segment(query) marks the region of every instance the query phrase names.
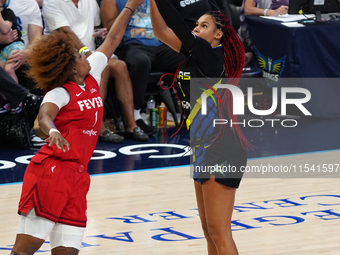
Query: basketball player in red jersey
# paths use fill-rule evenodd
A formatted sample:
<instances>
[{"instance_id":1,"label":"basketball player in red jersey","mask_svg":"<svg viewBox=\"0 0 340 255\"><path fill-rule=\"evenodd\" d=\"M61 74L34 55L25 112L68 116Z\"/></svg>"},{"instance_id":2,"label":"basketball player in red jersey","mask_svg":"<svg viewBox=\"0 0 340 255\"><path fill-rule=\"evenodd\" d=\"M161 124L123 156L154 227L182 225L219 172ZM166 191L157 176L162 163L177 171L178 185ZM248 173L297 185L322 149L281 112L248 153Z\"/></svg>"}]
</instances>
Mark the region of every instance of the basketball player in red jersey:
<instances>
[{"instance_id":1,"label":"basketball player in red jersey","mask_svg":"<svg viewBox=\"0 0 340 255\"><path fill-rule=\"evenodd\" d=\"M33 44L28 55L28 63L31 67L28 74L35 79L39 87L47 91L39 111L39 125L43 132L49 135L46 140L47 144L32 159L25 172L18 212L20 216L16 240L10 255L22 254L28 255L36 253L49 235L52 252L52 255L78 254L80 249L87 219L86 212L87 208L86 197L90 183L90 178L87 172L87 165L92 155L97 141L100 124L103 113L103 104L99 91L101 73L114 51L120 43L126 27L135 9L141 4L144 0L128 0L127 4L112 26L104 43L87 59L75 50L72 44L63 33L56 33L45 36Z\"/></svg>"}]
</instances>

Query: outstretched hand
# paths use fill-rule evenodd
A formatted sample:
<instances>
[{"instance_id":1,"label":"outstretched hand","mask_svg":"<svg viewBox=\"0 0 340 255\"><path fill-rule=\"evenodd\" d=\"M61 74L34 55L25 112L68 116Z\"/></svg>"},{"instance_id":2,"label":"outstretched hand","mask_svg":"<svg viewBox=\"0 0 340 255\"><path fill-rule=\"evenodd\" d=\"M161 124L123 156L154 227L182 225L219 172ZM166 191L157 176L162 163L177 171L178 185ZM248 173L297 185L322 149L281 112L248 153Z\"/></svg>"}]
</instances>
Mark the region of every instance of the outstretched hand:
<instances>
[{"instance_id":1,"label":"outstretched hand","mask_svg":"<svg viewBox=\"0 0 340 255\"><path fill-rule=\"evenodd\" d=\"M44 141L49 144L47 145L50 147L54 144L56 145L58 149L62 150L64 152L68 151L70 147L70 145L67 140L63 138L59 132L52 132L50 136L46 139ZM65 149L66 146L66 151Z\"/></svg>"}]
</instances>

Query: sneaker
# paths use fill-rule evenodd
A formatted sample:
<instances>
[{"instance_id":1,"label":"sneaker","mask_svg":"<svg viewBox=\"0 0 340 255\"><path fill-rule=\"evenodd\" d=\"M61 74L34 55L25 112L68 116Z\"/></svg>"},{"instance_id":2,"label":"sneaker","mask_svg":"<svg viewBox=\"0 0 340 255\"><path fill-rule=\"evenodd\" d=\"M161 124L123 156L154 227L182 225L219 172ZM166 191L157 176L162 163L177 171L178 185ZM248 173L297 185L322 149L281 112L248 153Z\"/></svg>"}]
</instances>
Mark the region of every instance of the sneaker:
<instances>
[{"instance_id":1,"label":"sneaker","mask_svg":"<svg viewBox=\"0 0 340 255\"><path fill-rule=\"evenodd\" d=\"M31 143L33 147L40 147L44 145L45 144L46 144L43 139L42 139L38 136L36 134L34 130L32 128L31 131Z\"/></svg>"},{"instance_id":2,"label":"sneaker","mask_svg":"<svg viewBox=\"0 0 340 255\"><path fill-rule=\"evenodd\" d=\"M1 101L0 106L0 113L4 113L9 112L11 107L10 108L10 104L5 102Z\"/></svg>"},{"instance_id":3,"label":"sneaker","mask_svg":"<svg viewBox=\"0 0 340 255\"><path fill-rule=\"evenodd\" d=\"M147 125L143 120L144 119L140 119L136 120L136 123L138 127L141 127L139 128L145 132L143 133L145 133L150 136L155 134L157 131L157 129Z\"/></svg>"},{"instance_id":4,"label":"sneaker","mask_svg":"<svg viewBox=\"0 0 340 255\"><path fill-rule=\"evenodd\" d=\"M20 113L22 110L22 103L21 103L15 108L11 108L10 110L11 114L13 114Z\"/></svg>"},{"instance_id":5,"label":"sneaker","mask_svg":"<svg viewBox=\"0 0 340 255\"><path fill-rule=\"evenodd\" d=\"M101 136L98 136L98 141L114 143L120 143L124 141L124 137L117 134L108 129L106 129Z\"/></svg>"},{"instance_id":6,"label":"sneaker","mask_svg":"<svg viewBox=\"0 0 340 255\"><path fill-rule=\"evenodd\" d=\"M140 126L139 128L138 126L133 129L133 132L126 132L130 138L131 138L138 141L147 141L149 140L149 136L140 129Z\"/></svg>"}]
</instances>

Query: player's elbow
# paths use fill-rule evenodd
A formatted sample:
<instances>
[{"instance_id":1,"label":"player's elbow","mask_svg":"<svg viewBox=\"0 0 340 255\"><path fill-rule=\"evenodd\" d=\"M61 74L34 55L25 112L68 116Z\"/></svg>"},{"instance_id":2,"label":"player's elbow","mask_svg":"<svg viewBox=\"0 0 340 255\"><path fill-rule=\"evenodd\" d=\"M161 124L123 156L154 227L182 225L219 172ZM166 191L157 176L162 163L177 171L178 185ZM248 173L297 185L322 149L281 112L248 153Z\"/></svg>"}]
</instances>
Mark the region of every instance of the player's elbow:
<instances>
[{"instance_id":1,"label":"player's elbow","mask_svg":"<svg viewBox=\"0 0 340 255\"><path fill-rule=\"evenodd\" d=\"M165 37L166 32L165 34L166 29L164 28L165 29L161 29L157 28L159 29L154 29L154 36L158 38L159 40L163 41Z\"/></svg>"}]
</instances>

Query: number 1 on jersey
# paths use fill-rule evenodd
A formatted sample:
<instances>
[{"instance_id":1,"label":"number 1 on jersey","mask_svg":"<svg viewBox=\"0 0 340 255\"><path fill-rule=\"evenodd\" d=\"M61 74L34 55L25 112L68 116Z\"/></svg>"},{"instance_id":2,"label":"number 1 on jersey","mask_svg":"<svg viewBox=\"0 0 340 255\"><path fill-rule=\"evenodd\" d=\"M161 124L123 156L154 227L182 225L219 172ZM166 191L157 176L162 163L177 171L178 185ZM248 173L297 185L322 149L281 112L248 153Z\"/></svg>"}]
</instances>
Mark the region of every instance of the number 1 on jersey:
<instances>
[{"instance_id":1,"label":"number 1 on jersey","mask_svg":"<svg viewBox=\"0 0 340 255\"><path fill-rule=\"evenodd\" d=\"M98 116L98 111L96 111L95 116L95 121L92 127L94 127L96 125Z\"/></svg>"}]
</instances>

